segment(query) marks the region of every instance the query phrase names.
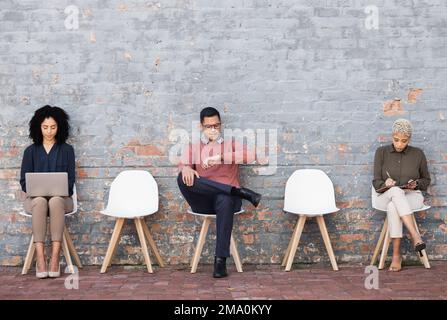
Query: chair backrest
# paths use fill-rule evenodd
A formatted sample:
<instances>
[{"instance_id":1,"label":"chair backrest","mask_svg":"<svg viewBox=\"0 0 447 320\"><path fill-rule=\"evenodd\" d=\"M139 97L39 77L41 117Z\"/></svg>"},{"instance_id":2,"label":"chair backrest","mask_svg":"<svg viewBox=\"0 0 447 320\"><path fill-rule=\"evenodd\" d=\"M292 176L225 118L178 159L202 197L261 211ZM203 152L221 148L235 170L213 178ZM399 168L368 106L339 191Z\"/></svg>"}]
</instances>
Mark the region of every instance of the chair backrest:
<instances>
[{"instance_id":1,"label":"chair backrest","mask_svg":"<svg viewBox=\"0 0 447 320\"><path fill-rule=\"evenodd\" d=\"M377 193L374 187L375 186L371 186L371 197L372 207L377 210L382 211L387 211L387 208L385 207L380 206L377 200L377 199L380 194L381 193ZM430 206L424 204L422 208L416 209L413 210L413 212L423 211L427 210L431 208Z\"/></svg>"},{"instance_id":2,"label":"chair backrest","mask_svg":"<svg viewBox=\"0 0 447 320\"><path fill-rule=\"evenodd\" d=\"M285 188L284 211L292 213L307 215L320 215L335 212L339 210L336 206L334 189L333 184L329 177L323 171L316 169L301 169L296 171L288 178Z\"/></svg>"},{"instance_id":3,"label":"chair backrest","mask_svg":"<svg viewBox=\"0 0 447 320\"><path fill-rule=\"evenodd\" d=\"M77 213L78 208L78 204L77 193L76 184L74 184L73 187L73 193L72 197L73 203L73 210L69 213L66 214L66 216L71 215L75 215L73 214Z\"/></svg>"},{"instance_id":4,"label":"chair backrest","mask_svg":"<svg viewBox=\"0 0 447 320\"><path fill-rule=\"evenodd\" d=\"M121 172L114 180L111 185L108 200L107 208L101 213L117 217L131 218L145 216L154 213L158 211L159 202L158 187L156 182L152 175L147 171L141 170L127 170Z\"/></svg>"}]
</instances>

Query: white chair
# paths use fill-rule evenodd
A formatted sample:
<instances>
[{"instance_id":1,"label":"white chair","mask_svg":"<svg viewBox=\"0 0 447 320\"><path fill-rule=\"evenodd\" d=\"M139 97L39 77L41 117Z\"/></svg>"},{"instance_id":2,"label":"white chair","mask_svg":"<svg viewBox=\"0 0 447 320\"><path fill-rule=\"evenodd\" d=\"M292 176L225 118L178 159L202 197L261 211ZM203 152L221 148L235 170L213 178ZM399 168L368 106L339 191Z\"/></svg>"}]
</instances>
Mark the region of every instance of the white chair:
<instances>
[{"instance_id":1,"label":"white chair","mask_svg":"<svg viewBox=\"0 0 447 320\"><path fill-rule=\"evenodd\" d=\"M290 271L302 232L307 218L316 217L319 228L334 271L338 271L338 268L324 220L323 215L339 211L336 205L333 185L329 177L323 171L315 169L304 169L297 170L291 175L286 184L285 190L284 211L299 215L299 218L297 222L283 260L281 265L286 267L284 271Z\"/></svg>"},{"instance_id":2,"label":"white chair","mask_svg":"<svg viewBox=\"0 0 447 320\"><path fill-rule=\"evenodd\" d=\"M145 222L143 217L157 213L159 202L158 187L156 181L149 172L141 170L127 170L120 173L114 180L111 185L108 200L107 208L100 213L116 218L115 226L100 273L105 273L111 264L113 256L116 251L118 243L120 239L120 235L125 219L133 219L136 227L147 269L149 273L153 273L151 262L148 251L147 240L160 266L164 268L164 264L155 243Z\"/></svg>"},{"instance_id":3,"label":"white chair","mask_svg":"<svg viewBox=\"0 0 447 320\"><path fill-rule=\"evenodd\" d=\"M190 209L188 209L187 213L199 216L204 217L199 237L197 243L195 251L191 264L191 273L196 273L198 265L201 255L205 241L209 226L212 220L216 218L215 214L198 213L194 212ZM230 246L230 254L232 255L238 272L243 272L242 265L241 261L233 235L231 235ZM238 215L244 212L244 209L234 213L234 215Z\"/></svg>"},{"instance_id":4,"label":"white chair","mask_svg":"<svg viewBox=\"0 0 447 320\"><path fill-rule=\"evenodd\" d=\"M72 260L72 255L78 268L82 268L82 264L74 246L73 242L65 224L63 236L62 248L66 262L70 272L74 274L74 270ZM22 275L26 275L29 270L34 259L35 247L34 238L32 234L25 260L24 265L22 269ZM73 208L72 212L65 214L65 218L66 217L72 216L77 213L78 207L77 201L77 197L76 185L73 186L73 193L72 197L73 201ZM24 211L18 213L21 215L28 217L32 217L31 214Z\"/></svg>"},{"instance_id":5,"label":"white chair","mask_svg":"<svg viewBox=\"0 0 447 320\"><path fill-rule=\"evenodd\" d=\"M380 270L384 268L388 252L390 240L388 225L388 220L385 216L385 220L377 243L374 251L372 259L370 264L373 266L376 262L381 249L382 249L378 267ZM371 195L372 203L372 207L379 211L386 212L387 209L379 206L377 202L377 198L379 195L372 185L372 197ZM425 250L422 250L423 257L419 257L425 268L429 269L430 267L428 257ZM421 208L413 211L414 212L424 211L430 209L430 206L425 205ZM416 229L419 233L419 231L416 220L414 214L412 214L413 220Z\"/></svg>"}]
</instances>

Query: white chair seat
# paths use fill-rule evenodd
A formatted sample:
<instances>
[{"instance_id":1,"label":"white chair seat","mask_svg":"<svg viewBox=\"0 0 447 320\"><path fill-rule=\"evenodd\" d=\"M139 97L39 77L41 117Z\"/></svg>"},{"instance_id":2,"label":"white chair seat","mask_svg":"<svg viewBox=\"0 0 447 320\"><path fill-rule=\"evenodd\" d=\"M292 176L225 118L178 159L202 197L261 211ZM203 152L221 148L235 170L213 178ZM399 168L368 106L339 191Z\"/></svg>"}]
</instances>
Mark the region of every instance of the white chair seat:
<instances>
[{"instance_id":1,"label":"white chair seat","mask_svg":"<svg viewBox=\"0 0 447 320\"><path fill-rule=\"evenodd\" d=\"M424 206L418 209L414 209L411 211L415 212L418 212L427 210L431 208L432 207L424 204ZM385 212L388 210L386 209L373 207L374 209L380 211Z\"/></svg>"},{"instance_id":2,"label":"white chair seat","mask_svg":"<svg viewBox=\"0 0 447 320\"><path fill-rule=\"evenodd\" d=\"M372 191L371 189L372 194L371 195L372 203L372 207L377 210L380 211L385 212L388 210L385 208L381 207L378 205L376 199L382 194L377 193L372 185ZM424 211L429 209L432 207L425 204L421 208L412 210L414 212Z\"/></svg>"},{"instance_id":3,"label":"white chair seat","mask_svg":"<svg viewBox=\"0 0 447 320\"><path fill-rule=\"evenodd\" d=\"M216 216L216 214L202 213L198 213L194 212L190 209L188 209L187 212L188 213L193 215L206 217L215 218ZM240 210L240 211L234 213L234 215L238 215L245 212L244 210Z\"/></svg>"},{"instance_id":4,"label":"white chair seat","mask_svg":"<svg viewBox=\"0 0 447 320\"><path fill-rule=\"evenodd\" d=\"M312 217L323 216L332 213L338 212L341 209L337 208L332 208L330 212L318 213L319 214L315 213L304 212L300 210L296 210L299 212L295 212L285 211L284 209L284 212L298 215L303 216Z\"/></svg>"},{"instance_id":5,"label":"white chair seat","mask_svg":"<svg viewBox=\"0 0 447 320\"><path fill-rule=\"evenodd\" d=\"M117 211L119 212L111 211L106 209L99 212L101 213L101 214L112 217L116 218L120 218L131 219L140 218L151 215L156 213L158 211L152 211L152 210L144 212L142 211L134 212L128 211L130 210L124 211Z\"/></svg>"}]
</instances>

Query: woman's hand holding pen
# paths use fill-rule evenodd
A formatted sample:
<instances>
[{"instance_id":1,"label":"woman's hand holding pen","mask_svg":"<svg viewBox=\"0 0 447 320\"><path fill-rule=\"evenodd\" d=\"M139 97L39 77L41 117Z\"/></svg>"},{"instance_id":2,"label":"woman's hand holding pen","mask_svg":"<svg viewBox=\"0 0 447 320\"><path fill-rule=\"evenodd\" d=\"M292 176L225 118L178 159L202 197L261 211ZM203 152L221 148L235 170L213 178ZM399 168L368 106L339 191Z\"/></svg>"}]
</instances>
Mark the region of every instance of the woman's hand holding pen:
<instances>
[{"instance_id":1,"label":"woman's hand holding pen","mask_svg":"<svg viewBox=\"0 0 447 320\"><path fill-rule=\"evenodd\" d=\"M391 187L396 185L396 181L393 180L387 170L386 173L388 177L388 178L385 182L386 187Z\"/></svg>"},{"instance_id":2,"label":"woman's hand holding pen","mask_svg":"<svg viewBox=\"0 0 447 320\"><path fill-rule=\"evenodd\" d=\"M418 184L417 180L409 180L407 185L408 187L408 189L412 189L412 190L416 189L416 188Z\"/></svg>"}]
</instances>

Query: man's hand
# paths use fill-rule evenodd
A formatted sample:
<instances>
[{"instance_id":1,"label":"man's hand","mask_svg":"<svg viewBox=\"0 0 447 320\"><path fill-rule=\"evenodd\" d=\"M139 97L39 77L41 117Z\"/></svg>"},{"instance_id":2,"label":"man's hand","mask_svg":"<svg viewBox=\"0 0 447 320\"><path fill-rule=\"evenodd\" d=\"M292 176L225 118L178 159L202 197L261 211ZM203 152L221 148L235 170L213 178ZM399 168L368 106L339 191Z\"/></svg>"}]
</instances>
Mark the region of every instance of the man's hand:
<instances>
[{"instance_id":1,"label":"man's hand","mask_svg":"<svg viewBox=\"0 0 447 320\"><path fill-rule=\"evenodd\" d=\"M220 164L222 160L222 158L220 154L218 155L212 156L205 158L201 166L203 167L201 168L207 169L217 164Z\"/></svg>"},{"instance_id":2,"label":"man's hand","mask_svg":"<svg viewBox=\"0 0 447 320\"><path fill-rule=\"evenodd\" d=\"M396 185L396 181L392 180L394 179L389 178L385 181L385 185L388 187L391 187Z\"/></svg>"},{"instance_id":3,"label":"man's hand","mask_svg":"<svg viewBox=\"0 0 447 320\"><path fill-rule=\"evenodd\" d=\"M182 179L184 183L188 186L192 186L194 183L194 179L196 175L197 178L201 178L200 177L196 170L195 170L188 166L184 166L182 170Z\"/></svg>"}]
</instances>

